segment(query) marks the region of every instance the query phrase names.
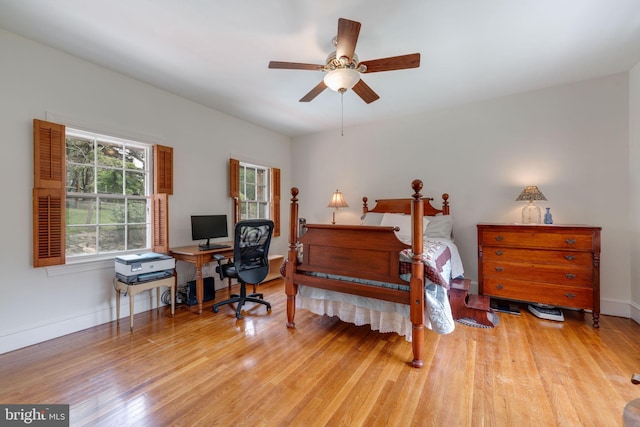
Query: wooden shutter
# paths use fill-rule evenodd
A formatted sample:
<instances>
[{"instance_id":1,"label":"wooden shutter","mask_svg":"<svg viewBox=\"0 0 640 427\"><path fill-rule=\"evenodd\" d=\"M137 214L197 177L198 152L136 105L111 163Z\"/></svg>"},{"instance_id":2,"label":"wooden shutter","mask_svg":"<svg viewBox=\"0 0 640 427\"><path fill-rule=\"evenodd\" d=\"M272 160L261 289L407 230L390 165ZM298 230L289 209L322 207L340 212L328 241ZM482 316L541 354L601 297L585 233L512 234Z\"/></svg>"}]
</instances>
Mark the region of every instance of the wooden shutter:
<instances>
[{"instance_id":1,"label":"wooden shutter","mask_svg":"<svg viewBox=\"0 0 640 427\"><path fill-rule=\"evenodd\" d=\"M169 195L173 195L173 149L174 148L155 144L154 147L154 193L165 193Z\"/></svg>"},{"instance_id":2,"label":"wooden shutter","mask_svg":"<svg viewBox=\"0 0 640 427\"><path fill-rule=\"evenodd\" d=\"M169 211L168 196L173 194L173 148L156 144L154 147L154 193L151 198L152 204L152 251L160 253L169 253Z\"/></svg>"},{"instance_id":3,"label":"wooden shutter","mask_svg":"<svg viewBox=\"0 0 640 427\"><path fill-rule=\"evenodd\" d=\"M273 236L280 236L280 208L281 188L280 169L276 168L271 168L271 217L274 222L274 227Z\"/></svg>"},{"instance_id":4,"label":"wooden shutter","mask_svg":"<svg viewBox=\"0 0 640 427\"><path fill-rule=\"evenodd\" d=\"M232 227L235 227L235 224L239 221L240 217L240 161L235 159L230 158L229 161L229 194L233 201L233 222Z\"/></svg>"},{"instance_id":5,"label":"wooden shutter","mask_svg":"<svg viewBox=\"0 0 640 427\"><path fill-rule=\"evenodd\" d=\"M32 198L33 208L33 259L34 267L39 267L65 264L66 239L65 228L66 224L65 207L66 201L65 197L66 161L65 126L57 124L34 119L33 123L34 153L34 185Z\"/></svg>"},{"instance_id":6,"label":"wooden shutter","mask_svg":"<svg viewBox=\"0 0 640 427\"><path fill-rule=\"evenodd\" d=\"M65 126L60 124L52 123L34 119L34 188L49 188L64 189L66 169L65 156L66 149L65 138Z\"/></svg>"},{"instance_id":7,"label":"wooden shutter","mask_svg":"<svg viewBox=\"0 0 640 427\"><path fill-rule=\"evenodd\" d=\"M65 239L65 195L64 190L44 188L33 188L33 245L34 267L39 267L57 265L65 264L65 250L66 246Z\"/></svg>"},{"instance_id":8,"label":"wooden shutter","mask_svg":"<svg viewBox=\"0 0 640 427\"><path fill-rule=\"evenodd\" d=\"M169 221L168 204L168 194L164 193L152 194L152 248L153 252L164 253L169 253L169 232L168 225Z\"/></svg>"}]
</instances>

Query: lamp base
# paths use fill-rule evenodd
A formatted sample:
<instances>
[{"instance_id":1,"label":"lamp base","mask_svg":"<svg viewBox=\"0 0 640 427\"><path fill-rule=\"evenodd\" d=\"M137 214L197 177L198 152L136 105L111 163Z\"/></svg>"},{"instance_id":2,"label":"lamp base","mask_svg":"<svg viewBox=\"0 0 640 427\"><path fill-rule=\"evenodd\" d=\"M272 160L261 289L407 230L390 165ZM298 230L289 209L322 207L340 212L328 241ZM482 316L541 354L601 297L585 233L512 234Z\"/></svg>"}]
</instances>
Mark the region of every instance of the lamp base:
<instances>
[{"instance_id":1,"label":"lamp base","mask_svg":"<svg viewBox=\"0 0 640 427\"><path fill-rule=\"evenodd\" d=\"M522 209L522 224L541 224L541 210L532 200Z\"/></svg>"}]
</instances>

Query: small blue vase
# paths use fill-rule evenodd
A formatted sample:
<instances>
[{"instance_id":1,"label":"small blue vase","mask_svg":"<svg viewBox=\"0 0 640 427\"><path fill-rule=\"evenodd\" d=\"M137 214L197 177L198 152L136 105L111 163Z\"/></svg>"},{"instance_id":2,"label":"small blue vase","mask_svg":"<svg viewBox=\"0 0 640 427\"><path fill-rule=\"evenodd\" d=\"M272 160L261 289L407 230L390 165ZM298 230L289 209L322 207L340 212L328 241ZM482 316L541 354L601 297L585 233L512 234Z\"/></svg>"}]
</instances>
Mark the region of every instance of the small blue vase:
<instances>
[{"instance_id":1,"label":"small blue vase","mask_svg":"<svg viewBox=\"0 0 640 427\"><path fill-rule=\"evenodd\" d=\"M546 209L546 212L544 216L544 224L553 224L552 214L550 213L550 209L548 206Z\"/></svg>"}]
</instances>

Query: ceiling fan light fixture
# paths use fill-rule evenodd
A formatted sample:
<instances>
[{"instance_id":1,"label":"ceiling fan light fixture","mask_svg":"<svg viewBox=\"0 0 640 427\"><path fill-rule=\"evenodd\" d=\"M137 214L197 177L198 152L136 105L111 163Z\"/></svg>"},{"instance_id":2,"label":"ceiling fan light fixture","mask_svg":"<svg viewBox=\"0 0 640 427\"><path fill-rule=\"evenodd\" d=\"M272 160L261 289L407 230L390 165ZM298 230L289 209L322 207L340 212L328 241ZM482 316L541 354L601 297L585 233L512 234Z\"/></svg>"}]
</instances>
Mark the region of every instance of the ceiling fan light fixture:
<instances>
[{"instance_id":1,"label":"ceiling fan light fixture","mask_svg":"<svg viewBox=\"0 0 640 427\"><path fill-rule=\"evenodd\" d=\"M324 78L324 83L331 89L337 92L343 92L351 89L357 84L360 79L360 75L358 71L348 68L338 68L327 73Z\"/></svg>"}]
</instances>

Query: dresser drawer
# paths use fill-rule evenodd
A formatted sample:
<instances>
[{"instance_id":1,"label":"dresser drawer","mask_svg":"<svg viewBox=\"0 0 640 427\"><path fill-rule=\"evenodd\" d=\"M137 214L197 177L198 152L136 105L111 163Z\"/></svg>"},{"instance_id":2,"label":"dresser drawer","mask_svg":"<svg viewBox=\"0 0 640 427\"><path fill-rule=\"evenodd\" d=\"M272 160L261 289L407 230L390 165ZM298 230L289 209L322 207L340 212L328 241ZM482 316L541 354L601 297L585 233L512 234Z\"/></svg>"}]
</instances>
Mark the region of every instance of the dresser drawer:
<instances>
[{"instance_id":1,"label":"dresser drawer","mask_svg":"<svg viewBox=\"0 0 640 427\"><path fill-rule=\"evenodd\" d=\"M519 262L534 262L538 264L547 264L583 266L587 268L592 268L593 260L593 255L591 252L562 250L547 250L492 246L485 246L483 249L483 260L489 260Z\"/></svg>"},{"instance_id":2,"label":"dresser drawer","mask_svg":"<svg viewBox=\"0 0 640 427\"><path fill-rule=\"evenodd\" d=\"M542 248L549 249L567 249L589 251L593 249L593 237L591 233L569 232L564 233L552 232L538 231L484 230L481 237L484 245L515 247Z\"/></svg>"},{"instance_id":3,"label":"dresser drawer","mask_svg":"<svg viewBox=\"0 0 640 427\"><path fill-rule=\"evenodd\" d=\"M561 306L588 309L593 309L593 289L589 288L581 287L564 286L552 284L533 283L525 281L510 279L506 279L502 280L494 277L485 277L483 294L503 298Z\"/></svg>"},{"instance_id":4,"label":"dresser drawer","mask_svg":"<svg viewBox=\"0 0 640 427\"><path fill-rule=\"evenodd\" d=\"M570 266L546 264L520 263L492 261L485 260L482 267L485 277L493 277L499 279L523 279L528 282L544 282L562 285L586 287L591 288L593 281L593 273L590 266Z\"/></svg>"}]
</instances>

